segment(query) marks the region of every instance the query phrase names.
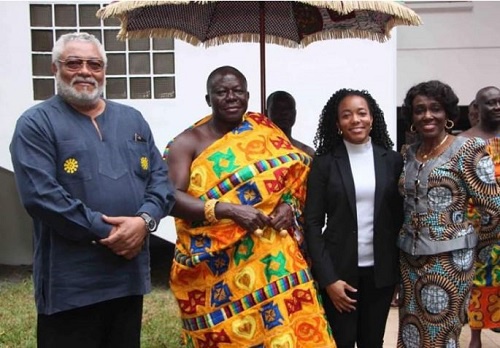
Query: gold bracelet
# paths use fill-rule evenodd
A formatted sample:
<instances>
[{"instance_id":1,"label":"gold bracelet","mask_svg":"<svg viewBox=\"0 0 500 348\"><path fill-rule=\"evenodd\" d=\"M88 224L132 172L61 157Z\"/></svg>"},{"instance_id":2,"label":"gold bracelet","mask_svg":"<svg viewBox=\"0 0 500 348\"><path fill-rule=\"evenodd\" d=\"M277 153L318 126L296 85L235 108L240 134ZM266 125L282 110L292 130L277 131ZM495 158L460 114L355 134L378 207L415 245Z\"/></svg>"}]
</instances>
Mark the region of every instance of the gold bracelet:
<instances>
[{"instance_id":1,"label":"gold bracelet","mask_svg":"<svg viewBox=\"0 0 500 348\"><path fill-rule=\"evenodd\" d=\"M217 223L218 221L215 214L215 207L218 202L219 201L215 199L211 199L207 201L206 200L204 207L204 211L205 219L212 224Z\"/></svg>"}]
</instances>

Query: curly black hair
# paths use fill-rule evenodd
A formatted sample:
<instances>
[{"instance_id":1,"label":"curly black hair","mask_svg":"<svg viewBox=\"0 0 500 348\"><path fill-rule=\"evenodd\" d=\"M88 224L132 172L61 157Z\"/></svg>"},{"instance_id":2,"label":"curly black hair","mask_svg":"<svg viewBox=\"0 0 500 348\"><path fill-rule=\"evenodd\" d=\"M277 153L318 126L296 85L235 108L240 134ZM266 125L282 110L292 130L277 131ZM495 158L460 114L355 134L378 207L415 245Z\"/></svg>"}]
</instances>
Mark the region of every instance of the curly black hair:
<instances>
[{"instance_id":1,"label":"curly black hair","mask_svg":"<svg viewBox=\"0 0 500 348\"><path fill-rule=\"evenodd\" d=\"M424 96L436 100L444 109L447 117L455 122L458 120L460 114L458 105L459 99L450 86L438 80L430 80L432 81L422 82L410 88L407 93L402 106L402 113L405 119L407 129L411 128L413 112L413 101L416 96Z\"/></svg>"},{"instance_id":2,"label":"curly black hair","mask_svg":"<svg viewBox=\"0 0 500 348\"><path fill-rule=\"evenodd\" d=\"M338 117L338 109L339 105L344 98L350 96L358 96L364 98L368 105L370 113L373 118L372 130L370 132L372 143L382 146L386 149L390 149L394 145L389 136L386 125L383 112L375 100L368 91L364 90L344 89L339 90L332 95L324 107L320 117L317 131L313 141L318 155L334 150L337 144L341 142L342 138L338 131L337 123Z\"/></svg>"}]
</instances>

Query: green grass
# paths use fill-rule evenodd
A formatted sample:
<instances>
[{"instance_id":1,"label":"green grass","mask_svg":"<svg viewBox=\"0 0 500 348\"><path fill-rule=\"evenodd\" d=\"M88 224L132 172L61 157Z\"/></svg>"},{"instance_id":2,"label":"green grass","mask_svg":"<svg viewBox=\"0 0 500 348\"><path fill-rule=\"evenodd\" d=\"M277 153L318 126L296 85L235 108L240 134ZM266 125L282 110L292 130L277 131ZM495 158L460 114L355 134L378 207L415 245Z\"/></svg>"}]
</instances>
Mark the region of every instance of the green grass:
<instances>
[{"instance_id":1,"label":"green grass","mask_svg":"<svg viewBox=\"0 0 500 348\"><path fill-rule=\"evenodd\" d=\"M11 280L0 279L0 347L8 348L21 347L36 347L35 333L36 315L32 293L31 274L27 273L19 279Z\"/></svg>"},{"instance_id":2,"label":"green grass","mask_svg":"<svg viewBox=\"0 0 500 348\"><path fill-rule=\"evenodd\" d=\"M36 313L33 296L33 287L31 277L31 273L27 267L3 267L4 271L0 270L0 348L29 348L36 347L35 329L36 325ZM175 348L182 347L180 334L181 326L177 304L172 294L167 288L167 284L164 280L158 281L153 280L153 292L145 296L144 305L141 347L146 348Z\"/></svg>"}]
</instances>

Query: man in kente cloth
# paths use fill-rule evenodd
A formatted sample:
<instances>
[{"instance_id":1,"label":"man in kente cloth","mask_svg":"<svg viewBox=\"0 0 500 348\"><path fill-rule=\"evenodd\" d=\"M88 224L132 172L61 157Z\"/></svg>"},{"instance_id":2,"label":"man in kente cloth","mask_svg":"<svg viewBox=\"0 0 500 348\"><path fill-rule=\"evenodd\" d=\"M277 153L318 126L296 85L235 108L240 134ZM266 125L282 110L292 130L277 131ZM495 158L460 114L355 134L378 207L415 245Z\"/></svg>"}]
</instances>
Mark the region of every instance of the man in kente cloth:
<instances>
[{"instance_id":1,"label":"man in kente cloth","mask_svg":"<svg viewBox=\"0 0 500 348\"><path fill-rule=\"evenodd\" d=\"M166 149L165 156L170 167L169 175L176 188L176 203L172 213L176 218L177 244L169 284L179 304L185 342L188 347L336 347L317 294L311 274L296 237L300 235L299 221L305 196L305 183L311 159L308 155L293 146L284 134L261 113L246 112L249 98L246 79L241 72L231 66L216 68L208 77L206 100L213 112L176 137Z\"/></svg>"}]
</instances>

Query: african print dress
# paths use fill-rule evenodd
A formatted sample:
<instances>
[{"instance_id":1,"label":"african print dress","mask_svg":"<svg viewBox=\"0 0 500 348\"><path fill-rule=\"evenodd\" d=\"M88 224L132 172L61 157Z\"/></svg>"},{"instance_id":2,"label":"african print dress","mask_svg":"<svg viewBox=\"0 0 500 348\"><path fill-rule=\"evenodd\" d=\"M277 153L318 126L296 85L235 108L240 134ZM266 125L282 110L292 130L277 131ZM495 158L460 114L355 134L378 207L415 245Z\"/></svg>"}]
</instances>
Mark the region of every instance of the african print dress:
<instances>
[{"instance_id":1,"label":"african print dress","mask_svg":"<svg viewBox=\"0 0 500 348\"><path fill-rule=\"evenodd\" d=\"M476 252L475 273L471 298L470 300L468 316L469 320L469 326L473 329L500 328L500 237L495 230L481 228L479 231L479 241ZM490 155L495 165L495 176L499 181L500 175L500 138L492 138L487 141L487 151ZM488 215L485 220L481 218L481 214L475 208L470 208L470 218L476 217L479 224L484 223L488 224Z\"/></svg>"},{"instance_id":2,"label":"african print dress","mask_svg":"<svg viewBox=\"0 0 500 348\"><path fill-rule=\"evenodd\" d=\"M400 181L400 191L404 196L405 220L398 239L400 249L401 287L400 297L403 302L399 312L400 319L398 337L398 347L412 348L445 347L458 347L461 328L467 321L466 316L474 273L474 255L478 237L472 221L467 219L468 200L472 199L475 205L479 209L484 220L481 231L485 233L498 233L500 217L500 190L495 181L493 162L485 150L485 142L477 137L470 139L458 136L441 156L422 162L416 161L416 154L419 144L410 145L404 154L405 165Z\"/></svg>"},{"instance_id":3,"label":"african print dress","mask_svg":"<svg viewBox=\"0 0 500 348\"><path fill-rule=\"evenodd\" d=\"M212 225L207 221L189 221L176 219L177 239L175 257L171 273L171 288L179 305L186 347L226 348L289 347L336 347L309 269L295 237L300 231L292 231L284 237L268 226L261 237L248 233L231 220L223 219ZM269 215L283 201L292 206L296 214L296 218L300 220L305 194L305 182L309 169L310 157L290 144L285 135L263 115L255 113L247 113L239 126L206 148L192 163L188 193L203 200L214 199L224 202L251 205ZM208 117L196 123L195 127L209 121Z\"/></svg>"}]
</instances>

